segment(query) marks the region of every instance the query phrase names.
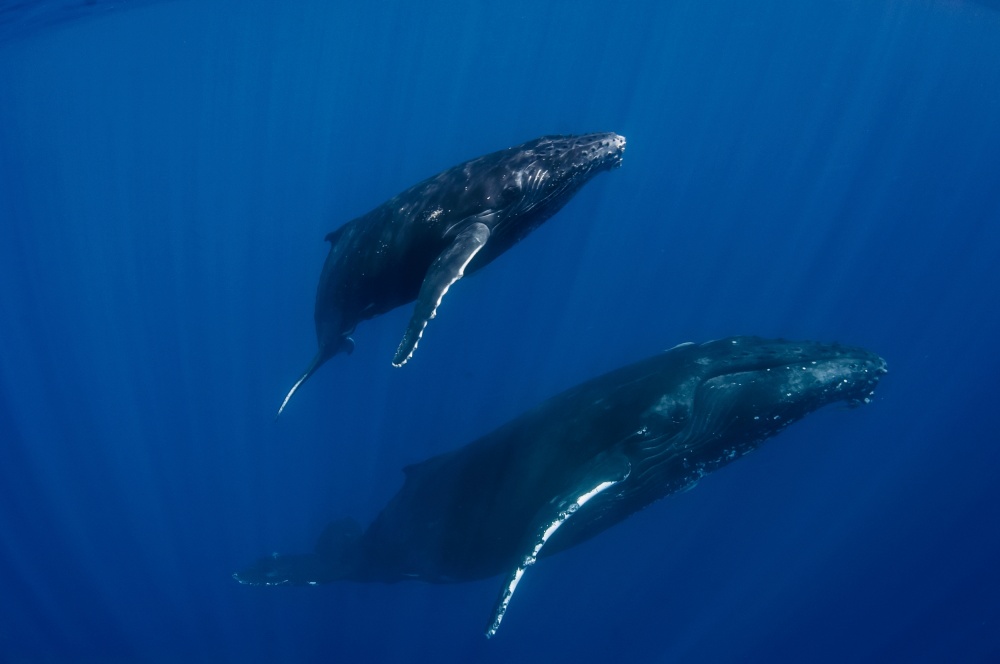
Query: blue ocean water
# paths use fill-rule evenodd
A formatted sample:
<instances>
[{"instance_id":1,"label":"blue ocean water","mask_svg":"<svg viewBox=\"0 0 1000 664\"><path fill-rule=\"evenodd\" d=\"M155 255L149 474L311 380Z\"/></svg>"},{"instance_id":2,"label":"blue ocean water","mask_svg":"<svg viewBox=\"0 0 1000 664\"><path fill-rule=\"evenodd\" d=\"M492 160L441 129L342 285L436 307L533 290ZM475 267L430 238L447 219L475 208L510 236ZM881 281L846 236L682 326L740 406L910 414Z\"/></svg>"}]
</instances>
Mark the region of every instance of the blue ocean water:
<instances>
[{"instance_id":1,"label":"blue ocean water","mask_svg":"<svg viewBox=\"0 0 1000 664\"><path fill-rule=\"evenodd\" d=\"M2 662L625 661L662 662L1000 662L1000 440L996 427L1000 326L1000 11L989 3L919 0L580 2L180 2L38 4L41 21L22 3L4 3L0 67L0 654ZM463 444L572 384L670 346L738 334L841 341L870 348L887 358L890 370L868 408L820 410L751 455L575 549L542 560L526 574L497 639L482 637L501 580L448 586L336 584L314 588L247 588L229 576L267 551L309 551L326 522L348 515L367 523L402 483L401 467ZM335 358L310 381L275 423L275 408L315 351L312 305L328 232L419 180L458 162L544 134L615 131L629 138L623 168L596 178L562 212L494 264L453 287L410 364L398 371L388 364L411 311L408 306L359 326L355 354Z\"/></svg>"}]
</instances>

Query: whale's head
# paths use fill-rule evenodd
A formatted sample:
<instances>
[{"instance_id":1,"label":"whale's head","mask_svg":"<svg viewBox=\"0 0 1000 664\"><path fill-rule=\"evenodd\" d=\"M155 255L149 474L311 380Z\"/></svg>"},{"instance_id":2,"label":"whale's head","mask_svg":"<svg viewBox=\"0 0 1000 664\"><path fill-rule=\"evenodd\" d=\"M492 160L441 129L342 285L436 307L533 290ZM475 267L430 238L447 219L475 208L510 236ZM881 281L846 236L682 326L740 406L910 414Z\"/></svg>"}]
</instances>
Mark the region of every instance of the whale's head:
<instances>
[{"instance_id":1,"label":"whale's head","mask_svg":"<svg viewBox=\"0 0 1000 664\"><path fill-rule=\"evenodd\" d=\"M498 197L491 200L501 200L504 217L518 219L521 233L530 230L559 210L588 182L599 173L619 167L622 162L626 141L623 136L613 133L595 133L582 135L555 135L542 137L503 152L501 167L503 172L495 181L500 188Z\"/></svg>"},{"instance_id":2,"label":"whale's head","mask_svg":"<svg viewBox=\"0 0 1000 664\"><path fill-rule=\"evenodd\" d=\"M664 390L652 393L640 417L641 424L626 450L633 462L633 472L627 490L638 505L693 485L704 475L739 458L815 410L839 402L852 406L870 402L879 380L886 374L886 362L876 354L861 348L814 342L795 342L747 337L734 337L696 345L687 343L664 354Z\"/></svg>"},{"instance_id":3,"label":"whale's head","mask_svg":"<svg viewBox=\"0 0 1000 664\"><path fill-rule=\"evenodd\" d=\"M878 381L886 372L886 363L881 357L863 348L827 343L759 339L754 337L738 337L704 344L706 376L699 389L703 398L711 391L725 396L720 401L746 405L750 410L780 418L783 413L806 412L833 402L844 402L853 405L869 402Z\"/></svg>"},{"instance_id":4,"label":"whale's head","mask_svg":"<svg viewBox=\"0 0 1000 664\"><path fill-rule=\"evenodd\" d=\"M682 434L694 446L715 444L721 440L727 453L748 451L811 412L831 403L842 402L852 406L870 402L877 384L886 371L886 363L881 357L865 349L837 344L762 339L754 337L734 337L691 347L687 356L692 370L685 386L673 393L677 400L651 411L665 413L663 406L673 406L675 422L682 422L686 433Z\"/></svg>"},{"instance_id":5,"label":"whale's head","mask_svg":"<svg viewBox=\"0 0 1000 664\"><path fill-rule=\"evenodd\" d=\"M531 149L543 164L547 166L551 175L556 179L575 180L581 178L586 179L601 171L613 169L621 165L626 144L626 138L615 133L592 133L594 134L559 136L546 136L535 140Z\"/></svg>"}]
</instances>

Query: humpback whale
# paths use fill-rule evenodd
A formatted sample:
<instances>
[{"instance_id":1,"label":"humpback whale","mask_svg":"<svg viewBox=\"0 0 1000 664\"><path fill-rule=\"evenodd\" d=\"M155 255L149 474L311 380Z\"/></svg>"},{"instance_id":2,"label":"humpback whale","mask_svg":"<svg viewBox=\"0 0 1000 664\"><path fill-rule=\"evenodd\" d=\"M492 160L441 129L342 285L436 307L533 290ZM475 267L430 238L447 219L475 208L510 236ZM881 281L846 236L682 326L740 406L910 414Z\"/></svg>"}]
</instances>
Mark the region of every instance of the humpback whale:
<instances>
[{"instance_id":1,"label":"humpback whale","mask_svg":"<svg viewBox=\"0 0 1000 664\"><path fill-rule=\"evenodd\" d=\"M746 454L809 413L831 402L868 403L887 366L882 358L864 349L834 344L736 337L699 344L685 344L593 379L561 393L470 444L406 468L403 486L365 530L348 518L326 527L312 553L268 556L233 576L241 583L255 585L312 584L336 581L393 582L412 579L435 583L461 582L501 575L506 576L485 634L494 636L521 577L537 558L569 548L603 531L660 498L694 486L700 478Z\"/></svg>"},{"instance_id":2,"label":"humpback whale","mask_svg":"<svg viewBox=\"0 0 1000 664\"><path fill-rule=\"evenodd\" d=\"M460 278L485 266L514 245L558 211L596 174L620 166L626 139L612 132L571 136L547 136L467 161L414 185L364 215L350 221L326 236L331 246L319 280L314 313L318 351L303 374L287 394L278 411L279 416L297 389L325 362L340 352L350 353L355 346L351 336L357 324L412 301L417 301L412 317L391 363L398 368L410 359L425 328L449 288Z\"/></svg>"}]
</instances>

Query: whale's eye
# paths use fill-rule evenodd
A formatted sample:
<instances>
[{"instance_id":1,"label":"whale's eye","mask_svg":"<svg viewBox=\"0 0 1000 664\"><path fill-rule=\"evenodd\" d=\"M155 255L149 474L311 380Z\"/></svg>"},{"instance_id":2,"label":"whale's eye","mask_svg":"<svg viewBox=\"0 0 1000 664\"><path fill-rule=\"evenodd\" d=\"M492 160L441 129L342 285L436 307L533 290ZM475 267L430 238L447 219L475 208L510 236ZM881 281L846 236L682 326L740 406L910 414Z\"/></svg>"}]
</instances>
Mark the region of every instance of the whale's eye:
<instances>
[{"instance_id":1,"label":"whale's eye","mask_svg":"<svg viewBox=\"0 0 1000 664\"><path fill-rule=\"evenodd\" d=\"M505 184L501 192L499 197L502 204L513 202L520 197L521 193L520 188L516 183L510 182Z\"/></svg>"}]
</instances>

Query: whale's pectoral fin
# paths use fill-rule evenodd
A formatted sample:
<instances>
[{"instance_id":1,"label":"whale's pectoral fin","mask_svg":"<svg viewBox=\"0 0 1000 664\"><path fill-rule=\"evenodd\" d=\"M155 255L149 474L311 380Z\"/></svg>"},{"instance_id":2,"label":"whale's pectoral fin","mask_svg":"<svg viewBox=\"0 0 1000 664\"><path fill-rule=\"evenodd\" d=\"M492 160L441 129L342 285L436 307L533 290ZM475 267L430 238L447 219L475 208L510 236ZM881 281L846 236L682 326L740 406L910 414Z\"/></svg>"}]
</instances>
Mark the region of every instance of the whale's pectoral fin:
<instances>
[{"instance_id":1,"label":"whale's pectoral fin","mask_svg":"<svg viewBox=\"0 0 1000 664\"><path fill-rule=\"evenodd\" d=\"M400 367L410 359L429 320L435 316L437 308L450 286L463 277L465 268L486 243L490 235L489 226L477 220L465 228L455 236L454 240L431 265L423 281L409 325L392 361L393 366Z\"/></svg>"},{"instance_id":2,"label":"whale's pectoral fin","mask_svg":"<svg viewBox=\"0 0 1000 664\"><path fill-rule=\"evenodd\" d=\"M618 453L613 453L600 456L594 460L579 482L575 483L574 489L551 500L530 531L530 537L517 568L510 573L507 578L493 612L492 619L485 633L487 638L494 636L498 630L514 592L521 578L528 567L534 564L546 543L559 527L580 510L585 504L596 496L627 479L631 470L631 464L625 456Z\"/></svg>"},{"instance_id":3,"label":"whale's pectoral fin","mask_svg":"<svg viewBox=\"0 0 1000 664\"><path fill-rule=\"evenodd\" d=\"M359 561L361 528L353 519L342 519L330 523L321 535L316 545L315 553L285 555L275 553L259 560L251 567L233 574L233 578L245 585L314 585L348 578L356 569Z\"/></svg>"}]
</instances>

